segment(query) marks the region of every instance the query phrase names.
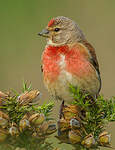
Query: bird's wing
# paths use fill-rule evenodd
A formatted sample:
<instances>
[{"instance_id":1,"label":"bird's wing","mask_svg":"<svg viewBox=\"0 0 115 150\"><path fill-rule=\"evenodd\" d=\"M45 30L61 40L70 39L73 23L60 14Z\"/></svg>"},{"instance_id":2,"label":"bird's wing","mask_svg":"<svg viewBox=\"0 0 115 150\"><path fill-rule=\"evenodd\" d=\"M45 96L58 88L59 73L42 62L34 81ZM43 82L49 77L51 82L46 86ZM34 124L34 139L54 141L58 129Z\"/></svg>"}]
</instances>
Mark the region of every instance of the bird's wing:
<instances>
[{"instance_id":1,"label":"bird's wing","mask_svg":"<svg viewBox=\"0 0 115 150\"><path fill-rule=\"evenodd\" d=\"M98 76L100 83L100 85L99 92L101 88L101 79L100 75L99 66L96 55L95 50L91 44L86 41L83 41L79 43L81 44L87 48L88 52L90 55L89 56L89 60L96 70L98 74Z\"/></svg>"},{"instance_id":2,"label":"bird's wing","mask_svg":"<svg viewBox=\"0 0 115 150\"><path fill-rule=\"evenodd\" d=\"M90 55L90 61L93 66L94 66L100 76L99 66L96 55L95 50L91 44L86 41L81 41L83 42L79 42L82 44L87 48L88 52Z\"/></svg>"}]
</instances>

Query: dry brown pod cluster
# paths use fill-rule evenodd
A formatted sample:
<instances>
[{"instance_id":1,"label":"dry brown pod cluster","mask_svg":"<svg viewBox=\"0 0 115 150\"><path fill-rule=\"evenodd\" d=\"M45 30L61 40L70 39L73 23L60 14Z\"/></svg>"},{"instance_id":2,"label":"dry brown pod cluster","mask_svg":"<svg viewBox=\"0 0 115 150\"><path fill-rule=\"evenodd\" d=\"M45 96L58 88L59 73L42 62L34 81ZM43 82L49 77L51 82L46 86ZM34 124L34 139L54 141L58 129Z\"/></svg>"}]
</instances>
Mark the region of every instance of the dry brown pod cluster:
<instances>
[{"instance_id":1,"label":"dry brown pod cluster","mask_svg":"<svg viewBox=\"0 0 115 150\"><path fill-rule=\"evenodd\" d=\"M12 112L15 113L15 110L10 111L10 114L8 114L8 107L7 109L3 109L9 106L7 104L7 101L9 105L10 100L12 100L14 101L14 96L12 97L0 91L0 102L1 106L0 113L0 142L3 142L9 136L14 136L16 137L26 131L31 133L32 137L39 139L44 139L49 135L50 135L56 131L56 125L55 121L51 120L47 120L49 119L43 113L38 110L38 111L31 110L30 112L26 112L21 118L18 122L12 121ZM20 108L24 106L27 106L27 108L31 107L34 102L34 104L38 101L35 99L37 99L40 93L38 90L30 90L32 91L27 91L22 94L15 99L15 101L12 105L12 101L11 102L12 106L14 103L14 107L16 104L16 109ZM2 103L2 101L6 101L6 103ZM21 114L22 116L21 111L17 116ZM11 115L11 119L10 117Z\"/></svg>"},{"instance_id":2,"label":"dry brown pod cluster","mask_svg":"<svg viewBox=\"0 0 115 150\"><path fill-rule=\"evenodd\" d=\"M87 148L91 148L99 146L103 146L110 147L110 143L111 137L109 133L105 131L103 131L99 136L96 140L93 134L93 133L88 134L85 129L85 126L84 121L85 115L84 111L80 109L81 108L75 105L67 105L63 107L62 113L62 117L59 119L58 124L58 136L56 136L60 141L61 142L73 144L79 144Z\"/></svg>"}]
</instances>

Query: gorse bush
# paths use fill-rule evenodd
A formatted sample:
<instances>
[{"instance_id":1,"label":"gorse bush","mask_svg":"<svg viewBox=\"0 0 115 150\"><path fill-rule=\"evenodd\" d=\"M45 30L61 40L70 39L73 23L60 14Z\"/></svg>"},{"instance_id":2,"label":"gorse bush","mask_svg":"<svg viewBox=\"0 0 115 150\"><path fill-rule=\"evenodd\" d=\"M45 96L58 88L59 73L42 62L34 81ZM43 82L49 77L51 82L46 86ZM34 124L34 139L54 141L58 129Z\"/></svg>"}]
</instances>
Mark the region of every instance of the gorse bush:
<instances>
[{"instance_id":1,"label":"gorse bush","mask_svg":"<svg viewBox=\"0 0 115 150\"><path fill-rule=\"evenodd\" d=\"M55 104L51 102L47 104L39 105L39 101L40 101L39 97L40 93L38 89L32 89L31 85L27 86L27 83L23 83L23 86L21 94L14 90L11 92L4 93L0 91L0 148L10 150L58 150L51 145L54 143L48 143L46 139L51 135L56 132L56 120L52 116L52 109ZM57 123L58 131L55 137L62 143L67 143L72 145L76 149L86 150L91 149L98 149L101 147L106 147L113 148L110 144L111 139L110 134L105 130L109 122L115 121L115 98L113 97L109 99L105 99L104 97L99 95L97 98L95 98L86 93L82 93L80 89L70 85L70 95L74 98L71 104L64 105L61 112L62 114Z\"/></svg>"},{"instance_id":2,"label":"gorse bush","mask_svg":"<svg viewBox=\"0 0 115 150\"><path fill-rule=\"evenodd\" d=\"M71 104L67 105L64 106L62 112L62 117L63 118L59 119L58 124L59 136L55 136L62 142L63 142L71 144L75 146L75 148L82 149L89 149L93 148L94 149L98 149L100 146L107 147L111 148L110 141L111 140L110 135L106 130L106 127L110 121L115 121L115 98L113 97L109 99L104 99L104 97L99 95L96 99L88 94L81 92L81 90L71 85L70 86L70 93L73 98L73 102Z\"/></svg>"},{"instance_id":3,"label":"gorse bush","mask_svg":"<svg viewBox=\"0 0 115 150\"><path fill-rule=\"evenodd\" d=\"M18 149L23 148L27 150L43 149L49 149L47 150L53 149L53 148L50 143L45 142L46 139L52 134L56 131L56 124L54 119L50 117L54 103L51 102L48 104L39 105L39 96L40 92L37 90L32 89L30 85L28 88L27 83L24 83L23 86L22 93L20 94L13 90L13 92L7 93L0 92L0 140L2 149L8 149L10 150L18 148Z\"/></svg>"}]
</instances>

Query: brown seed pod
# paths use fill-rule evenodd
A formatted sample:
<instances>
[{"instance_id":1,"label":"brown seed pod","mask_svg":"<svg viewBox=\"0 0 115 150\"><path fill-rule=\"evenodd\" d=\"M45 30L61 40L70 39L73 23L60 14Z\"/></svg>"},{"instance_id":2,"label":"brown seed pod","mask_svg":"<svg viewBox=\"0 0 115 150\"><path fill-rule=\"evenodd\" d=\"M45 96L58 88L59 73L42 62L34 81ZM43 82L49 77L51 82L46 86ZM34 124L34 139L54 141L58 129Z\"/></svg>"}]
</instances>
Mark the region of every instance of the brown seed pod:
<instances>
[{"instance_id":1,"label":"brown seed pod","mask_svg":"<svg viewBox=\"0 0 115 150\"><path fill-rule=\"evenodd\" d=\"M19 96L18 99L19 104L22 105L29 105L27 104L32 103L36 101L36 99L40 94L41 93L37 90L33 90L29 92L27 91Z\"/></svg>"},{"instance_id":2,"label":"brown seed pod","mask_svg":"<svg viewBox=\"0 0 115 150\"><path fill-rule=\"evenodd\" d=\"M2 117L8 120L9 120L9 116L5 113L1 111L0 112L0 117Z\"/></svg>"},{"instance_id":3,"label":"brown seed pod","mask_svg":"<svg viewBox=\"0 0 115 150\"><path fill-rule=\"evenodd\" d=\"M57 129L56 128L56 124L54 122L50 121L48 121L48 129L46 130L46 134L50 134L54 133Z\"/></svg>"},{"instance_id":4,"label":"brown seed pod","mask_svg":"<svg viewBox=\"0 0 115 150\"><path fill-rule=\"evenodd\" d=\"M8 126L9 119L9 116L5 113L1 111L0 112L0 125L3 129L4 128Z\"/></svg>"},{"instance_id":5,"label":"brown seed pod","mask_svg":"<svg viewBox=\"0 0 115 150\"><path fill-rule=\"evenodd\" d=\"M48 125L48 121L44 121L41 125L37 130L37 132L41 132L42 134L46 134L46 132L48 128L49 124Z\"/></svg>"},{"instance_id":6,"label":"brown seed pod","mask_svg":"<svg viewBox=\"0 0 115 150\"><path fill-rule=\"evenodd\" d=\"M32 115L31 115L29 119L30 123L35 124L33 125L37 126L43 123L45 119L45 118L44 114L40 113L42 114L37 113Z\"/></svg>"},{"instance_id":7,"label":"brown seed pod","mask_svg":"<svg viewBox=\"0 0 115 150\"><path fill-rule=\"evenodd\" d=\"M73 131L75 130L70 130L68 135L69 139L72 144L76 144L81 142L81 137L82 139L81 134L79 130Z\"/></svg>"},{"instance_id":8,"label":"brown seed pod","mask_svg":"<svg viewBox=\"0 0 115 150\"><path fill-rule=\"evenodd\" d=\"M31 115L30 111L29 113L28 111L23 117L22 119L26 119L29 120L29 119Z\"/></svg>"},{"instance_id":9,"label":"brown seed pod","mask_svg":"<svg viewBox=\"0 0 115 150\"><path fill-rule=\"evenodd\" d=\"M80 112L80 107L76 105L67 105L69 106L65 106L63 110L64 111L68 111L76 114Z\"/></svg>"},{"instance_id":10,"label":"brown seed pod","mask_svg":"<svg viewBox=\"0 0 115 150\"><path fill-rule=\"evenodd\" d=\"M59 127L60 131L64 131L70 129L70 126L69 121L68 121L63 118L61 118L58 122L58 129Z\"/></svg>"},{"instance_id":11,"label":"brown seed pod","mask_svg":"<svg viewBox=\"0 0 115 150\"><path fill-rule=\"evenodd\" d=\"M6 138L8 134L8 131L2 128L0 128L0 142L3 142Z\"/></svg>"},{"instance_id":12,"label":"brown seed pod","mask_svg":"<svg viewBox=\"0 0 115 150\"><path fill-rule=\"evenodd\" d=\"M30 123L29 120L25 119L21 119L19 123L19 128L20 132L21 132L30 127Z\"/></svg>"},{"instance_id":13,"label":"brown seed pod","mask_svg":"<svg viewBox=\"0 0 115 150\"><path fill-rule=\"evenodd\" d=\"M70 124L71 128L76 129L81 127L80 120L79 122L76 118L72 118L70 121Z\"/></svg>"},{"instance_id":14,"label":"brown seed pod","mask_svg":"<svg viewBox=\"0 0 115 150\"><path fill-rule=\"evenodd\" d=\"M105 146L110 145L111 137L111 136L107 131L103 131L99 136L99 141L100 145Z\"/></svg>"},{"instance_id":15,"label":"brown seed pod","mask_svg":"<svg viewBox=\"0 0 115 150\"><path fill-rule=\"evenodd\" d=\"M76 114L73 113L68 111L64 111L63 115L64 113L64 118L67 120L69 120L74 117L75 117Z\"/></svg>"},{"instance_id":16,"label":"brown seed pod","mask_svg":"<svg viewBox=\"0 0 115 150\"><path fill-rule=\"evenodd\" d=\"M96 143L94 138L92 134L89 134L89 135L85 137L81 143L83 145L87 148L91 148L91 147L95 146Z\"/></svg>"},{"instance_id":17,"label":"brown seed pod","mask_svg":"<svg viewBox=\"0 0 115 150\"><path fill-rule=\"evenodd\" d=\"M40 136L54 133L56 130L56 124L52 121L44 121L40 126L36 128L36 130L38 134L39 136L40 134Z\"/></svg>"},{"instance_id":18,"label":"brown seed pod","mask_svg":"<svg viewBox=\"0 0 115 150\"><path fill-rule=\"evenodd\" d=\"M18 136L19 135L19 131L17 126L16 123L12 123L10 129L9 127L9 132L11 136Z\"/></svg>"},{"instance_id":19,"label":"brown seed pod","mask_svg":"<svg viewBox=\"0 0 115 150\"><path fill-rule=\"evenodd\" d=\"M4 105L5 103L6 105L6 99L8 98L9 94L7 93L3 93L1 90L0 93L0 106Z\"/></svg>"},{"instance_id":20,"label":"brown seed pod","mask_svg":"<svg viewBox=\"0 0 115 150\"><path fill-rule=\"evenodd\" d=\"M62 110L64 117L64 119L69 120L73 118L78 118L76 119L80 121L81 111L80 107L79 107L75 105L67 105L69 106L64 106L63 110Z\"/></svg>"},{"instance_id":21,"label":"brown seed pod","mask_svg":"<svg viewBox=\"0 0 115 150\"><path fill-rule=\"evenodd\" d=\"M1 117L0 118L0 125L2 128L6 128L8 125L8 120Z\"/></svg>"},{"instance_id":22,"label":"brown seed pod","mask_svg":"<svg viewBox=\"0 0 115 150\"><path fill-rule=\"evenodd\" d=\"M3 98L4 99L8 97L9 96L1 91L0 92L0 98Z\"/></svg>"}]
</instances>

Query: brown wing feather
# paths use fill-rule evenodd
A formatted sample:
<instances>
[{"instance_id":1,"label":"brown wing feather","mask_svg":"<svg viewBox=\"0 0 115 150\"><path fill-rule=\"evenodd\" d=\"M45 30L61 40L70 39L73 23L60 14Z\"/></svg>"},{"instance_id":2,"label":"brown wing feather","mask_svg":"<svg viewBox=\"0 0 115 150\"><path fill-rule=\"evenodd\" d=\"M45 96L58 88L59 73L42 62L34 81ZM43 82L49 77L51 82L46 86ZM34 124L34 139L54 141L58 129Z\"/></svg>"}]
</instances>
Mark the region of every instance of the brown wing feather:
<instances>
[{"instance_id":1,"label":"brown wing feather","mask_svg":"<svg viewBox=\"0 0 115 150\"><path fill-rule=\"evenodd\" d=\"M101 79L100 75L99 66L96 55L95 50L91 44L86 41L81 41L83 42L79 42L82 44L86 47L89 53L91 58L90 57L90 61L97 71L99 80L100 81L100 85L99 92L101 88Z\"/></svg>"},{"instance_id":2,"label":"brown wing feather","mask_svg":"<svg viewBox=\"0 0 115 150\"><path fill-rule=\"evenodd\" d=\"M91 57L90 60L90 61L95 68L99 74L100 76L99 66L96 55L95 50L91 44L86 41L82 41L81 43L87 48L89 52Z\"/></svg>"}]
</instances>

